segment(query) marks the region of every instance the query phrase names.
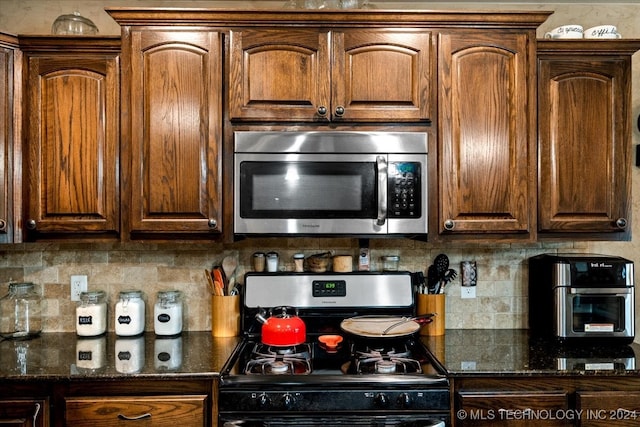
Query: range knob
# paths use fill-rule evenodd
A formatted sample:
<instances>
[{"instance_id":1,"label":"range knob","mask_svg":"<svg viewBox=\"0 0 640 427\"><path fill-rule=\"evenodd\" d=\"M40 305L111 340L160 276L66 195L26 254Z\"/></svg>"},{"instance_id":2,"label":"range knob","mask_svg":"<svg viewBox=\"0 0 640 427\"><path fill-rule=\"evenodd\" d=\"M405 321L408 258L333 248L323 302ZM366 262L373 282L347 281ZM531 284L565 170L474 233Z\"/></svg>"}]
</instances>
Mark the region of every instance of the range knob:
<instances>
[{"instance_id":1,"label":"range knob","mask_svg":"<svg viewBox=\"0 0 640 427\"><path fill-rule=\"evenodd\" d=\"M374 405L378 408L385 408L389 406L389 399L386 394L382 393L378 393L374 398Z\"/></svg>"},{"instance_id":2,"label":"range knob","mask_svg":"<svg viewBox=\"0 0 640 427\"><path fill-rule=\"evenodd\" d=\"M271 400L269 396L265 393L263 393L259 395L257 399L258 403L259 406L264 409L265 408L269 407L271 404Z\"/></svg>"},{"instance_id":3,"label":"range knob","mask_svg":"<svg viewBox=\"0 0 640 427\"><path fill-rule=\"evenodd\" d=\"M292 409L296 401L293 395L289 393L286 393L282 398L282 404L284 408L284 409L288 410Z\"/></svg>"},{"instance_id":4,"label":"range knob","mask_svg":"<svg viewBox=\"0 0 640 427\"><path fill-rule=\"evenodd\" d=\"M402 393L398 396L397 401L397 403L401 408L406 409L410 407L412 403L410 395L407 393Z\"/></svg>"}]
</instances>

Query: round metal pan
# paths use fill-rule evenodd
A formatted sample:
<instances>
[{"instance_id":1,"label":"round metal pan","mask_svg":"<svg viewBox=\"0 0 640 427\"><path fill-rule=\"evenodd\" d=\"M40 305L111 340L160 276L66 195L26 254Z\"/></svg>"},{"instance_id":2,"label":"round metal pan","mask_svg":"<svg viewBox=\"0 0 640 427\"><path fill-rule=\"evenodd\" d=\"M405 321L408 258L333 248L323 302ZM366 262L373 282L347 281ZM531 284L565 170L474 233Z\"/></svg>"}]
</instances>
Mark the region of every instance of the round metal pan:
<instances>
[{"instance_id":1,"label":"round metal pan","mask_svg":"<svg viewBox=\"0 0 640 427\"><path fill-rule=\"evenodd\" d=\"M432 321L433 313L416 317L384 316L358 316L346 319L342 321L340 327L345 332L359 337L374 338L395 338L407 336L414 334L418 332L422 324L428 323Z\"/></svg>"}]
</instances>

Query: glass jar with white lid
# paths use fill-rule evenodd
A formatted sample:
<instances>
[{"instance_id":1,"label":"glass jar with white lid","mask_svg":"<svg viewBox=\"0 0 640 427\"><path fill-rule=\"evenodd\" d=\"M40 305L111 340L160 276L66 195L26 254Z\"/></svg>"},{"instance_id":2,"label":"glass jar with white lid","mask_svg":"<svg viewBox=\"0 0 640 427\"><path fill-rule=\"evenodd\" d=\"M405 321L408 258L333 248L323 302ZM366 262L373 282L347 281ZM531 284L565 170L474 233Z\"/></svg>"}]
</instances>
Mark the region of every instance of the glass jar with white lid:
<instances>
[{"instance_id":1,"label":"glass jar with white lid","mask_svg":"<svg viewBox=\"0 0 640 427\"><path fill-rule=\"evenodd\" d=\"M105 333L107 328L107 308L106 293L103 291L87 291L80 294L80 300L76 307L76 331L78 336L87 337L92 337L99 336Z\"/></svg>"},{"instance_id":2,"label":"glass jar with white lid","mask_svg":"<svg viewBox=\"0 0 640 427\"><path fill-rule=\"evenodd\" d=\"M119 300L116 304L115 311L115 333L119 336L135 336L143 333L145 329L145 303L142 291L136 290L127 290L119 292Z\"/></svg>"},{"instance_id":3,"label":"glass jar with white lid","mask_svg":"<svg viewBox=\"0 0 640 427\"><path fill-rule=\"evenodd\" d=\"M181 333L183 325L183 311L182 292L175 290L161 291L157 293L157 300L154 306L154 330L156 335L161 336L173 336Z\"/></svg>"}]
</instances>

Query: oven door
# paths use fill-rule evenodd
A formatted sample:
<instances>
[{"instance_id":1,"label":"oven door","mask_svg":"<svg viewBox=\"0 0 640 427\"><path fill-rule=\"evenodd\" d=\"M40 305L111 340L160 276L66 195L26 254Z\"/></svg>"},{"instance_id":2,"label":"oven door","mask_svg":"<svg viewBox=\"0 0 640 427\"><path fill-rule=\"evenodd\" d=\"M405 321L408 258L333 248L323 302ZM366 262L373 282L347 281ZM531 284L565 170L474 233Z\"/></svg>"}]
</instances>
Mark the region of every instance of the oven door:
<instances>
[{"instance_id":1,"label":"oven door","mask_svg":"<svg viewBox=\"0 0 640 427\"><path fill-rule=\"evenodd\" d=\"M223 427L234 427L238 426L247 427L288 427L292 426L307 427L345 426L378 427L384 426L409 427L445 427L449 425L448 416L444 415L432 418L420 416L410 415L369 416L363 415L306 416L287 415L289 416L263 418L221 419L219 424Z\"/></svg>"},{"instance_id":2,"label":"oven door","mask_svg":"<svg viewBox=\"0 0 640 427\"><path fill-rule=\"evenodd\" d=\"M570 338L574 337L623 338L628 339L634 337L634 287L613 289L605 288L600 289L588 288L583 289L577 288L558 288L557 296L559 305L562 309L557 312L559 336Z\"/></svg>"}]
</instances>

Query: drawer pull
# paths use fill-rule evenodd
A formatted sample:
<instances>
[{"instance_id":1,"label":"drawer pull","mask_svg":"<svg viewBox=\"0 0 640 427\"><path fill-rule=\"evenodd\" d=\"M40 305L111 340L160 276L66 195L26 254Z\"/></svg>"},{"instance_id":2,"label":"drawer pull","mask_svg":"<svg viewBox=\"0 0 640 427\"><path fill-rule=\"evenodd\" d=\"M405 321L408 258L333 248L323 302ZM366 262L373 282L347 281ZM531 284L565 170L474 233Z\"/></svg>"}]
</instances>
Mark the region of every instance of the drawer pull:
<instances>
[{"instance_id":1,"label":"drawer pull","mask_svg":"<svg viewBox=\"0 0 640 427\"><path fill-rule=\"evenodd\" d=\"M35 411L33 417L33 424L34 426L37 425L37 420L39 412L40 412L41 406L39 403L35 403Z\"/></svg>"},{"instance_id":2,"label":"drawer pull","mask_svg":"<svg viewBox=\"0 0 640 427\"><path fill-rule=\"evenodd\" d=\"M150 413L146 413L138 416L127 416L122 414L118 414L118 419L123 420L129 421L133 421L151 418L152 415Z\"/></svg>"}]
</instances>

